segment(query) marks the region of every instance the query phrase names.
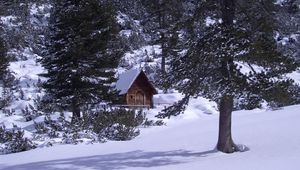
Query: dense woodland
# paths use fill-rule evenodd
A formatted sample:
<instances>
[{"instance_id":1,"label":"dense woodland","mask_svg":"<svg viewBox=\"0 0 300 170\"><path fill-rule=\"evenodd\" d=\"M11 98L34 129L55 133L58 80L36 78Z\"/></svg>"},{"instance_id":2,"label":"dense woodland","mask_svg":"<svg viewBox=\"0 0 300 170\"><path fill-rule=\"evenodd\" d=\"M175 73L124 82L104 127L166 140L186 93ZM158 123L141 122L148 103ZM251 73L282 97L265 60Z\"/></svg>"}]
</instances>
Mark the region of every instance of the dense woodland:
<instances>
[{"instance_id":1,"label":"dense woodland","mask_svg":"<svg viewBox=\"0 0 300 170\"><path fill-rule=\"evenodd\" d=\"M182 99L156 116L160 118L175 116L182 113L191 98L202 96L218 103L220 115L218 150L227 153L239 151L239 147L235 145L231 137L231 114L233 110L261 108L264 103L273 109L300 103L300 88L287 74L298 70L300 58L300 0L268 0L256 1L238 0L200 1L188 0L72 0L15 0L11 1L1 0L0 7L0 104L1 114L8 116L21 113L25 120L35 122L35 140L43 140L47 138L62 138L63 143L79 143L81 138L88 138L92 141L102 142L106 140L129 140L138 135L138 125L162 125L162 121L153 122L145 120L143 112L111 107L118 98L118 92L114 88L118 70L131 68L142 63L145 70L158 89L165 93L174 89L185 95ZM36 63L41 65L45 71L39 75L39 81L33 85L40 95L34 98L34 102L23 108L20 113L10 108L15 101L23 101L25 93L18 78L14 77L14 71L9 66L10 62L27 61L28 57L25 53L35 57ZM19 128L8 129L0 124L0 153L18 152L35 148L36 144L23 136L24 132ZM123 56L148 45L158 46L161 52L150 55L147 51L136 57L143 58L137 63L131 63ZM46 116L44 122L36 123L35 119L42 115ZM64 112L72 112L72 121L65 118ZM62 113L55 121L50 117L55 113Z\"/></svg>"}]
</instances>

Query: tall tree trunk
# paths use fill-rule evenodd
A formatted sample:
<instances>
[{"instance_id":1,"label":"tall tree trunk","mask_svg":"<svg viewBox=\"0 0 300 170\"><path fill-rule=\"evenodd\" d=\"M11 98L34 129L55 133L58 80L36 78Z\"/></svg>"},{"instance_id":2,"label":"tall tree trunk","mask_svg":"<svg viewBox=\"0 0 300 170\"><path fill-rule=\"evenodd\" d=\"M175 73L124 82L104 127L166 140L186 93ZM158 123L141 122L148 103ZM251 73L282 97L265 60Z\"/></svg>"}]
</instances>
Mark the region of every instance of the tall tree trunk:
<instances>
[{"instance_id":1,"label":"tall tree trunk","mask_svg":"<svg viewBox=\"0 0 300 170\"><path fill-rule=\"evenodd\" d=\"M166 69L165 70L166 61L167 51L166 40L165 33L161 32L161 47L162 51L161 62L161 70L163 75L165 75Z\"/></svg>"},{"instance_id":2,"label":"tall tree trunk","mask_svg":"<svg viewBox=\"0 0 300 170\"><path fill-rule=\"evenodd\" d=\"M160 38L162 53L161 62L161 66L162 74L166 75L165 74L165 63L167 55L167 49L166 40L167 38L166 33L166 29L169 27L166 24L166 14L164 10L165 10L165 3L167 2L162 1L158 4L160 5L160 10L158 14L159 20L159 26L161 30L160 33Z\"/></svg>"},{"instance_id":3,"label":"tall tree trunk","mask_svg":"<svg viewBox=\"0 0 300 170\"><path fill-rule=\"evenodd\" d=\"M77 93L78 87L78 82L80 82L80 78L78 74L73 74L72 77L71 81L72 85L72 89L73 95L71 103L72 115L72 122L77 121L80 119L80 109L79 98L77 94L78 92ZM77 69L79 65L76 57L74 61L73 62L73 66L74 64L73 68Z\"/></svg>"},{"instance_id":4,"label":"tall tree trunk","mask_svg":"<svg viewBox=\"0 0 300 170\"><path fill-rule=\"evenodd\" d=\"M225 153L232 153L238 150L237 146L234 143L232 139L231 128L231 124L233 105L233 97L231 96L224 95L221 99L219 107L220 112L219 121L219 133L217 147L218 150Z\"/></svg>"},{"instance_id":5,"label":"tall tree trunk","mask_svg":"<svg viewBox=\"0 0 300 170\"><path fill-rule=\"evenodd\" d=\"M236 4L236 0L221 0L222 17L223 25L223 26L228 27L232 27L235 14Z\"/></svg>"},{"instance_id":6,"label":"tall tree trunk","mask_svg":"<svg viewBox=\"0 0 300 170\"><path fill-rule=\"evenodd\" d=\"M73 97L72 100L72 122L76 121L80 119L80 108L78 104L78 101L76 97Z\"/></svg>"},{"instance_id":7,"label":"tall tree trunk","mask_svg":"<svg viewBox=\"0 0 300 170\"><path fill-rule=\"evenodd\" d=\"M217 147L218 150L225 153L232 153L238 150L237 146L234 143L232 139L231 128L232 113L233 107L233 96L224 94L221 99L219 106L220 115L219 118L219 133ZM233 27L233 23L235 12L235 0L221 0L222 16L223 24L223 34L226 34L227 30ZM231 79L232 67L233 63L232 56L228 56L231 54L226 54L226 51L224 51L225 56L224 57L222 63L222 72L224 80L229 82L230 84Z\"/></svg>"}]
</instances>

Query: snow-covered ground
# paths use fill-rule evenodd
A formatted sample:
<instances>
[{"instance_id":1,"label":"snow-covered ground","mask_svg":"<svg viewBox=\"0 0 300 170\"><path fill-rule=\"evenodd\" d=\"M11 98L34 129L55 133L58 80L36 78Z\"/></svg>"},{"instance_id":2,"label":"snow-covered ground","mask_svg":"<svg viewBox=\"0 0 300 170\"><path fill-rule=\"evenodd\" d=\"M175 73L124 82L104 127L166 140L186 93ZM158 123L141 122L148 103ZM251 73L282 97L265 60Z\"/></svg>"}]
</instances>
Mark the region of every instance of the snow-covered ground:
<instances>
[{"instance_id":1,"label":"snow-covered ground","mask_svg":"<svg viewBox=\"0 0 300 170\"><path fill-rule=\"evenodd\" d=\"M226 154L218 152L214 149L217 140L218 130L218 114L198 114L189 119L175 119L168 121L167 126L146 128L141 130L141 135L131 141L121 142L109 142L102 144L96 144L62 145L46 148L40 148L25 152L0 156L0 169L15 170L35 169L52 170L56 169L85 170L142 169L167 170L180 170L185 169L189 170L210 169L235 170L298 170L300 167L300 135L299 131L300 127L300 105L282 108L284 109L273 111L254 110L250 111L238 111L233 113L233 136L236 143L247 145L250 149L249 151L231 154ZM193 113L188 111L187 116Z\"/></svg>"},{"instance_id":2,"label":"snow-covered ground","mask_svg":"<svg viewBox=\"0 0 300 170\"><path fill-rule=\"evenodd\" d=\"M2 113L2 109L0 112L0 125L4 125L8 128L12 128L14 124L19 126L23 128L33 123L34 122L25 122L23 113L22 112L25 108L30 106L35 107L35 100L42 96L42 90L39 89L38 85L41 81L46 79L38 75L46 72L41 65L37 60L39 56L31 52L31 49L27 48L21 54L27 59L13 62L10 62L9 68L10 72L14 75L15 78L18 83L17 88L19 90L14 90L14 97L12 102L9 107L5 108L12 111L12 116L7 116ZM24 132L27 133L27 131Z\"/></svg>"}]
</instances>

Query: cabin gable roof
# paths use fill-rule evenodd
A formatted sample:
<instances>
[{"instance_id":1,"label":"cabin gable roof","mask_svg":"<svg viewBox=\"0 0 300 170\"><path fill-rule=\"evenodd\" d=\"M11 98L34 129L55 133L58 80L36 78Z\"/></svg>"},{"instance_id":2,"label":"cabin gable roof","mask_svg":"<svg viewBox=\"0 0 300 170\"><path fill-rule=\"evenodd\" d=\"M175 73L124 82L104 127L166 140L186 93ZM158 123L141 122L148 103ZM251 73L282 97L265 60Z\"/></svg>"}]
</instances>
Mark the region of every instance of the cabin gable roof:
<instances>
[{"instance_id":1,"label":"cabin gable roof","mask_svg":"<svg viewBox=\"0 0 300 170\"><path fill-rule=\"evenodd\" d=\"M116 89L121 92L118 93L121 95L127 94L129 90L139 77L140 80L141 76L143 78L142 80L146 82L149 86L151 88L151 92L154 94L157 94L157 92L155 88L154 88L152 84L149 80L148 78L142 70L138 69L132 69L120 75L118 80L116 84Z\"/></svg>"}]
</instances>

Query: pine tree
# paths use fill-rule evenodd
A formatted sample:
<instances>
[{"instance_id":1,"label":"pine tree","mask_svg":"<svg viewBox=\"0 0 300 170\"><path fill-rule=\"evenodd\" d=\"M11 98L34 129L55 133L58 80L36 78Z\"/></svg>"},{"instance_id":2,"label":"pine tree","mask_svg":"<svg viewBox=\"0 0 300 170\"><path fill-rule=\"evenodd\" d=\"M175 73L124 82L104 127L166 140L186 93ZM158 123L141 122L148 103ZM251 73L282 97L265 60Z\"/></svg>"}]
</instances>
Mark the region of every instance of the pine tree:
<instances>
[{"instance_id":1,"label":"pine tree","mask_svg":"<svg viewBox=\"0 0 300 170\"><path fill-rule=\"evenodd\" d=\"M183 6L182 2L178 0L155 0L149 1L145 0L141 2L144 4L144 5L148 15L145 20L145 24L146 32L150 32L152 34L154 43L157 43L161 45L162 52L161 57L161 70L164 75L166 68L166 59L177 54L173 52L175 47L176 50L176 44L173 42L178 40L178 31L180 31L180 26L179 22L182 18Z\"/></svg>"},{"instance_id":2,"label":"pine tree","mask_svg":"<svg viewBox=\"0 0 300 170\"><path fill-rule=\"evenodd\" d=\"M9 1L1 2L0 5L0 11L1 9L0 15L7 16L11 16L14 18L9 21L12 24L4 29L5 33L3 37L6 41L6 44L8 49L14 49L22 51L24 48L29 42L27 37L31 36L32 35L27 32L31 29L30 26L30 19L29 2L26 0L12 0L14 1ZM16 54L10 54L17 58L21 56Z\"/></svg>"},{"instance_id":3,"label":"pine tree","mask_svg":"<svg viewBox=\"0 0 300 170\"><path fill-rule=\"evenodd\" d=\"M113 6L117 9L116 10L131 17L135 20L141 20L145 18L146 16L145 10L142 3L143 0L125 0L127 1L121 0L109 0L115 5Z\"/></svg>"},{"instance_id":4,"label":"pine tree","mask_svg":"<svg viewBox=\"0 0 300 170\"><path fill-rule=\"evenodd\" d=\"M0 35L0 93L1 91L0 98L0 109L2 109L8 106L11 101L12 94L11 91L12 84L13 80L13 76L10 73L8 69L9 62L6 53L7 50L4 41Z\"/></svg>"},{"instance_id":5,"label":"pine tree","mask_svg":"<svg viewBox=\"0 0 300 170\"><path fill-rule=\"evenodd\" d=\"M50 33L48 45L49 55L42 60L43 65L49 72L45 75L48 79L44 85L50 100L65 109L70 109L73 113L73 118L80 118L80 107L86 104L96 104L100 102L109 102L115 93L110 86L115 80L115 71L122 53L118 45L118 27L115 20L115 14L111 6L107 3L100 2L97 0L78 0L74 1L66 0L56 0L54 4L54 9L51 15L50 22Z\"/></svg>"},{"instance_id":6,"label":"pine tree","mask_svg":"<svg viewBox=\"0 0 300 170\"><path fill-rule=\"evenodd\" d=\"M6 73L7 73L8 61L6 55L6 47L5 47L3 39L0 36L0 81L3 81L3 79Z\"/></svg>"},{"instance_id":7,"label":"pine tree","mask_svg":"<svg viewBox=\"0 0 300 170\"><path fill-rule=\"evenodd\" d=\"M190 42L190 47L185 55L179 57L172 60L170 69L172 74L170 79L177 89L186 96L172 107L166 109L159 117L167 117L181 113L191 97L203 96L211 99L217 102L219 106L220 117L219 124L219 136L217 146L217 150L227 153L231 153L239 150L238 146L234 144L231 133L231 116L234 104L233 102L235 98L239 98L244 95L256 96L261 100L266 97L264 91L275 87L279 84L291 84L293 81L282 79L283 75L296 69L298 65L292 57L284 55L278 51L274 35L276 28L276 19L274 15L275 5L274 1L268 0L254 2L250 1L223 0L219 2L211 2L206 4L210 6L214 6L214 8L202 8L199 14L203 20L209 18L215 18L215 24L206 24L203 22L202 31L197 37ZM252 70L246 73L242 69L248 67ZM254 69L256 67L262 68L260 70Z\"/></svg>"},{"instance_id":8,"label":"pine tree","mask_svg":"<svg viewBox=\"0 0 300 170\"><path fill-rule=\"evenodd\" d=\"M279 43L283 52L293 56L299 60L300 60L300 0L284 0L286 1L282 1L281 8L278 10L277 15L280 21L279 25L281 30L278 34L277 36L277 40Z\"/></svg>"}]
</instances>

